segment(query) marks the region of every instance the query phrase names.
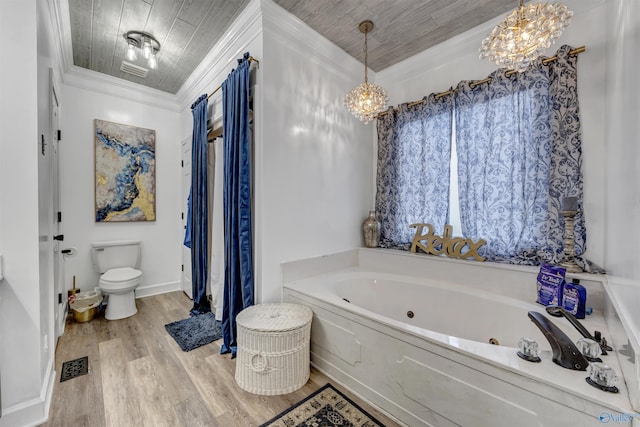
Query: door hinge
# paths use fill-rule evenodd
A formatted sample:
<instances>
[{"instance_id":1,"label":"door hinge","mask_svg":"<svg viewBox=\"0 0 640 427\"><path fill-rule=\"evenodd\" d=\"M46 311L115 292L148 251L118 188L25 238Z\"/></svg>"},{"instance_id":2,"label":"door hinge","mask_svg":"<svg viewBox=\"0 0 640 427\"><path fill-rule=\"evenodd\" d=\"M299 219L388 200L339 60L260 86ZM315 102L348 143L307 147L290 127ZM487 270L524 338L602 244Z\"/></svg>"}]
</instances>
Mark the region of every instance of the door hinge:
<instances>
[{"instance_id":1,"label":"door hinge","mask_svg":"<svg viewBox=\"0 0 640 427\"><path fill-rule=\"evenodd\" d=\"M60 223L62 222L62 214L59 210L57 213L57 222Z\"/></svg>"},{"instance_id":2,"label":"door hinge","mask_svg":"<svg viewBox=\"0 0 640 427\"><path fill-rule=\"evenodd\" d=\"M181 271L184 271L184 264L182 264L181 267Z\"/></svg>"},{"instance_id":3,"label":"door hinge","mask_svg":"<svg viewBox=\"0 0 640 427\"><path fill-rule=\"evenodd\" d=\"M61 130L58 129L57 132L57 141L61 141Z\"/></svg>"},{"instance_id":4,"label":"door hinge","mask_svg":"<svg viewBox=\"0 0 640 427\"><path fill-rule=\"evenodd\" d=\"M63 301L62 297L62 293L58 293L58 304L61 304Z\"/></svg>"},{"instance_id":5,"label":"door hinge","mask_svg":"<svg viewBox=\"0 0 640 427\"><path fill-rule=\"evenodd\" d=\"M184 219L184 212L181 212L181 219L185 220Z\"/></svg>"}]
</instances>

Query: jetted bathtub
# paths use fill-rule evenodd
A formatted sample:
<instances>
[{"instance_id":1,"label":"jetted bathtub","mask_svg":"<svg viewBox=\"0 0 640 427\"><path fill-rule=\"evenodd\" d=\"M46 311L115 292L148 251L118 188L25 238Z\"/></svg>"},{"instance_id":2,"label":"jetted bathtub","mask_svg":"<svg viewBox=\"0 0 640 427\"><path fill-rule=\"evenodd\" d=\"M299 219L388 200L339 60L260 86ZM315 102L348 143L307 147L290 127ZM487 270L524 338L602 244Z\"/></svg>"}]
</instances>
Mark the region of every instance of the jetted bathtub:
<instances>
[{"instance_id":1,"label":"jetted bathtub","mask_svg":"<svg viewBox=\"0 0 640 427\"><path fill-rule=\"evenodd\" d=\"M618 394L605 392L586 384L587 372L564 369L551 361L551 347L542 333L528 317L527 311L538 311L548 317L575 342L582 336L564 319L549 316L541 305L467 286L436 282L426 278L367 271L359 267L351 267L283 283L283 301L307 305L314 313L311 337L311 360L315 367L408 426L562 426L602 426L601 416L616 421L615 425L631 425L633 411L615 350L601 358L618 372ZM517 356L517 342L522 337L534 338L541 347L541 363L526 362ZM597 310L582 323L592 332L596 330L609 337L603 315Z\"/></svg>"}]
</instances>

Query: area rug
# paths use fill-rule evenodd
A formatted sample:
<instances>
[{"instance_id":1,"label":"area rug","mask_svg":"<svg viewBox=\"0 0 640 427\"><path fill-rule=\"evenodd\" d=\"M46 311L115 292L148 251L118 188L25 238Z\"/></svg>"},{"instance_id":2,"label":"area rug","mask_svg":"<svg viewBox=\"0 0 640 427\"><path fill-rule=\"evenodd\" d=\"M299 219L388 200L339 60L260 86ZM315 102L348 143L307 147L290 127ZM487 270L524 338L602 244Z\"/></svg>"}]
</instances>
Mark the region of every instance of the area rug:
<instances>
[{"instance_id":1,"label":"area rug","mask_svg":"<svg viewBox=\"0 0 640 427\"><path fill-rule=\"evenodd\" d=\"M187 352L222 338L221 322L216 320L213 313L209 312L208 313L197 315L178 321L164 325L168 332L175 340L183 351Z\"/></svg>"},{"instance_id":2,"label":"area rug","mask_svg":"<svg viewBox=\"0 0 640 427\"><path fill-rule=\"evenodd\" d=\"M62 382L84 375L88 374L88 356L84 357L65 362L62 365L60 382Z\"/></svg>"},{"instance_id":3,"label":"area rug","mask_svg":"<svg viewBox=\"0 0 640 427\"><path fill-rule=\"evenodd\" d=\"M360 427L384 427L384 425L357 405L349 398L336 389L331 384L327 384L320 389L269 421L259 427L300 427L323 426Z\"/></svg>"}]
</instances>

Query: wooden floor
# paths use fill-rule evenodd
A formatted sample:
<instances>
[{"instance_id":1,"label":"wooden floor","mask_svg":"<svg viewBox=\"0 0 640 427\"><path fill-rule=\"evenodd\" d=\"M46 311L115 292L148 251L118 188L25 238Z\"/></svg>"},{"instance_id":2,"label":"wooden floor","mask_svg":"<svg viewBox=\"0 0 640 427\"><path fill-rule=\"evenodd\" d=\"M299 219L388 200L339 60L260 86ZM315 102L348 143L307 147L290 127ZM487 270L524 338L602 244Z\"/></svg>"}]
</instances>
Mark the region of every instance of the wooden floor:
<instances>
[{"instance_id":1,"label":"wooden floor","mask_svg":"<svg viewBox=\"0 0 640 427\"><path fill-rule=\"evenodd\" d=\"M164 328L165 324L188 317L191 302L181 291L136 300L139 313L132 317L116 321L106 321L102 316L86 323L77 323L68 318L64 335L60 337L56 351L55 369L59 378L63 362L86 356L89 358L89 374L55 384L48 422L43 426L106 426L110 427L143 426L222 426L226 427L257 426L278 414L330 381L326 376L313 369L308 384L293 393L279 396L258 396L244 391L237 386L234 379L235 359L219 354L221 340L184 353ZM397 425L375 409L355 398L333 381L334 386L353 398L355 402L387 426Z\"/></svg>"}]
</instances>

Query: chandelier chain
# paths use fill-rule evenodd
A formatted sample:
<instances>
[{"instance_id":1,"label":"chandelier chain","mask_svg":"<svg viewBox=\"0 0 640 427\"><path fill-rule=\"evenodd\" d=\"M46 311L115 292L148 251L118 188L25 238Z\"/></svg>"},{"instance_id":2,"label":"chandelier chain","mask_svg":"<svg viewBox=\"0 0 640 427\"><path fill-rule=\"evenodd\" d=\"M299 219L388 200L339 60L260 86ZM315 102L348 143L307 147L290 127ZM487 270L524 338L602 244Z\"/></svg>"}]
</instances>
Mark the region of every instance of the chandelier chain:
<instances>
[{"instance_id":1,"label":"chandelier chain","mask_svg":"<svg viewBox=\"0 0 640 427\"><path fill-rule=\"evenodd\" d=\"M365 38L364 49L365 57L364 61L365 67L365 73L364 82L367 83L368 81L368 31L365 31Z\"/></svg>"}]
</instances>

